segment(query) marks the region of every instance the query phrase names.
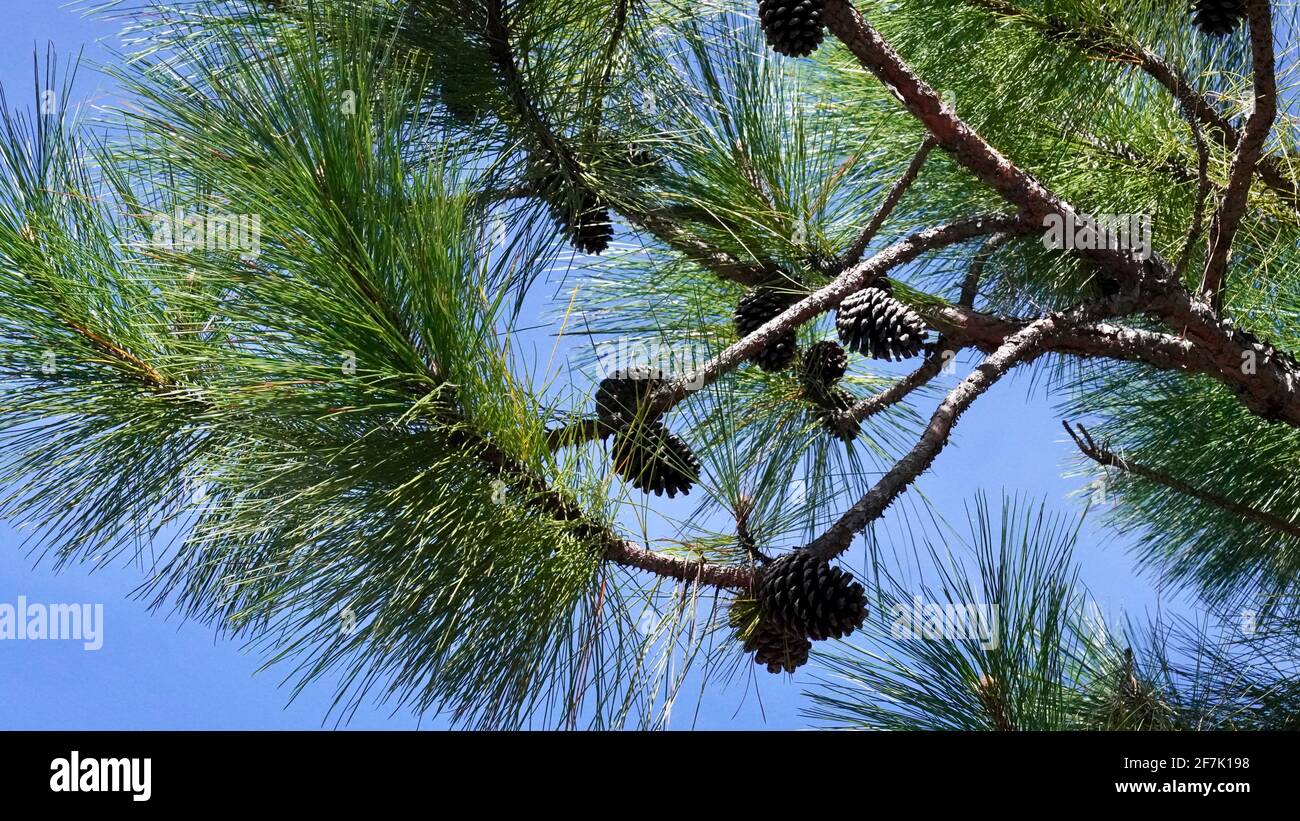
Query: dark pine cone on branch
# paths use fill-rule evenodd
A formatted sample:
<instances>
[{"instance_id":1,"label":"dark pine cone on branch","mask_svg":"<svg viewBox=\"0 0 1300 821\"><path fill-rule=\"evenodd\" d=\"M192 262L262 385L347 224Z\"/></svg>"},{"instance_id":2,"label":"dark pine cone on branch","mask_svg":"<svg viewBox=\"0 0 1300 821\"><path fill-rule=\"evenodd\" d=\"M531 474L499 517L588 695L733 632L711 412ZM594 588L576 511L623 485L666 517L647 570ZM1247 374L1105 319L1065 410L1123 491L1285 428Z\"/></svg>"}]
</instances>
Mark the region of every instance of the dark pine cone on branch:
<instances>
[{"instance_id":1,"label":"dark pine cone on branch","mask_svg":"<svg viewBox=\"0 0 1300 821\"><path fill-rule=\"evenodd\" d=\"M841 345L831 340L823 340L815 343L805 350L801 361L800 374L801 381L807 386L815 386L828 389L846 373L848 360L847 354Z\"/></svg>"},{"instance_id":2,"label":"dark pine cone on branch","mask_svg":"<svg viewBox=\"0 0 1300 821\"><path fill-rule=\"evenodd\" d=\"M579 251L589 254L599 254L606 250L613 238L614 230L610 212L595 193L580 183L571 183L550 161L537 161L529 173L536 193L548 206L553 217L570 243Z\"/></svg>"},{"instance_id":3,"label":"dark pine cone on branch","mask_svg":"<svg viewBox=\"0 0 1300 821\"><path fill-rule=\"evenodd\" d=\"M758 590L758 599L765 618L780 628L814 640L844 637L863 625L868 607L863 587L842 569L806 550L800 549L777 558L763 568Z\"/></svg>"},{"instance_id":4,"label":"dark pine cone on branch","mask_svg":"<svg viewBox=\"0 0 1300 821\"><path fill-rule=\"evenodd\" d=\"M597 416L608 428L619 429L638 421L657 421L658 417L642 419L648 402L658 389L668 383L660 371L639 367L614 372L600 382L595 399Z\"/></svg>"},{"instance_id":5,"label":"dark pine cone on branch","mask_svg":"<svg viewBox=\"0 0 1300 821\"><path fill-rule=\"evenodd\" d=\"M837 312L836 325L839 336L848 348L876 359L899 360L914 357L923 349L926 328L920 317L893 297L887 281L881 279L878 283L851 294L842 301Z\"/></svg>"},{"instance_id":6,"label":"dark pine cone on branch","mask_svg":"<svg viewBox=\"0 0 1300 821\"><path fill-rule=\"evenodd\" d=\"M674 498L678 492L688 496L690 488L699 480L700 463L688 445L659 422L648 422L623 429L615 434L612 447L612 457L615 471L633 486L647 493Z\"/></svg>"},{"instance_id":7,"label":"dark pine cone on branch","mask_svg":"<svg viewBox=\"0 0 1300 821\"><path fill-rule=\"evenodd\" d=\"M799 375L802 386L803 397L813 405L815 417L827 432L845 442L852 442L860 432L860 423L848 413L855 401L853 394L835 385L847 371L848 355L842 346L831 340L821 340L804 351L800 364Z\"/></svg>"},{"instance_id":8,"label":"dark pine cone on branch","mask_svg":"<svg viewBox=\"0 0 1300 821\"><path fill-rule=\"evenodd\" d=\"M823 22L823 0L760 0L758 14L760 23L768 44L779 54L794 57L802 57L812 54L824 39Z\"/></svg>"},{"instance_id":9,"label":"dark pine cone on branch","mask_svg":"<svg viewBox=\"0 0 1300 821\"><path fill-rule=\"evenodd\" d=\"M747 292L739 301L734 316L734 324L737 336L743 338L783 312L800 299L800 295L768 287L759 287ZM790 367L798 351L796 333L792 330L768 341L751 359L765 371L778 372Z\"/></svg>"},{"instance_id":10,"label":"dark pine cone on branch","mask_svg":"<svg viewBox=\"0 0 1300 821\"><path fill-rule=\"evenodd\" d=\"M1193 0L1191 7L1194 24L1203 32L1212 36L1223 36L1232 32L1246 15L1245 0Z\"/></svg>"},{"instance_id":11,"label":"dark pine cone on branch","mask_svg":"<svg viewBox=\"0 0 1300 821\"><path fill-rule=\"evenodd\" d=\"M779 628L769 620L764 618L756 602L751 599L737 599L729 610L729 622L746 653L754 653L754 662L774 674L782 672L792 673L799 667L807 663L811 649L811 641L804 637Z\"/></svg>"},{"instance_id":12,"label":"dark pine cone on branch","mask_svg":"<svg viewBox=\"0 0 1300 821\"><path fill-rule=\"evenodd\" d=\"M815 406L815 416L828 433L844 442L852 442L861 433L861 424L850 413L856 400L853 394L843 388L833 387L806 394Z\"/></svg>"}]
</instances>

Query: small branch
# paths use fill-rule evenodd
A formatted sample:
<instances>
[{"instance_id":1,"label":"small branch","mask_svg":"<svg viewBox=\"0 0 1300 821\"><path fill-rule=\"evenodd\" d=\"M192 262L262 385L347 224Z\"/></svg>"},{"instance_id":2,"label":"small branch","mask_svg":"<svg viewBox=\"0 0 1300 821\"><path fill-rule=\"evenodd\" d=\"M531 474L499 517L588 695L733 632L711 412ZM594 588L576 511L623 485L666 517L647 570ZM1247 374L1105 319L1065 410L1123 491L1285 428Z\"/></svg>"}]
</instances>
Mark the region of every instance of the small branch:
<instances>
[{"instance_id":1,"label":"small branch","mask_svg":"<svg viewBox=\"0 0 1300 821\"><path fill-rule=\"evenodd\" d=\"M879 412L900 402L913 392L930 381L940 373L949 356L955 355L957 347L942 343L922 364L911 373L885 390L872 396L859 400L847 411L848 415L859 423Z\"/></svg>"},{"instance_id":2,"label":"small branch","mask_svg":"<svg viewBox=\"0 0 1300 821\"><path fill-rule=\"evenodd\" d=\"M623 538L601 522L592 519L577 502L561 490L552 487L525 465L499 449L495 445L462 426L451 431L451 442L476 456L493 474L516 485L532 495L541 509L558 520L573 526L575 534L598 542L606 560L674 579L723 588L748 589L753 585L755 574L751 568L735 565L724 565L683 559L646 549Z\"/></svg>"},{"instance_id":3,"label":"small branch","mask_svg":"<svg viewBox=\"0 0 1300 821\"><path fill-rule=\"evenodd\" d=\"M105 353L114 358L138 374L139 379L155 389L165 389L174 386L171 381L147 362L99 334L65 317L65 324L72 330L85 338Z\"/></svg>"},{"instance_id":4,"label":"small branch","mask_svg":"<svg viewBox=\"0 0 1300 821\"><path fill-rule=\"evenodd\" d=\"M894 268L912 261L928 251L998 232L1020 233L1032 229L1020 216L990 215L965 220L920 231L890 246L866 261L850 268L828 285L801 300L742 339L727 348L703 366L658 391L649 405L647 413L657 416L667 412L671 407L690 393L703 389L762 349L771 339L788 333L813 318L836 307L845 297L865 287Z\"/></svg>"},{"instance_id":5,"label":"small branch","mask_svg":"<svg viewBox=\"0 0 1300 821\"><path fill-rule=\"evenodd\" d=\"M1062 314L1054 313L1032 323L1011 336L945 397L935 411L917 443L855 504L805 549L825 559L833 559L849 547L855 535L873 521L927 469L946 445L952 429L960 416L974 401L1014 366L1037 355L1046 339L1072 323L1072 319Z\"/></svg>"},{"instance_id":6,"label":"small branch","mask_svg":"<svg viewBox=\"0 0 1300 821\"><path fill-rule=\"evenodd\" d=\"M770 562L771 558L758 549L757 542L749 528L749 520L754 508L754 501L749 497L742 494L738 500L735 512L737 539L738 543L746 552L752 561L762 564Z\"/></svg>"},{"instance_id":7,"label":"small branch","mask_svg":"<svg viewBox=\"0 0 1300 821\"><path fill-rule=\"evenodd\" d=\"M996 251L1008 242L1011 238L1011 234L996 234L989 238L981 247L972 260L966 277L963 282L958 301L958 305L967 308L973 308L979 285L985 268Z\"/></svg>"},{"instance_id":8,"label":"small branch","mask_svg":"<svg viewBox=\"0 0 1300 821\"><path fill-rule=\"evenodd\" d=\"M610 88L614 67L614 58L625 32L630 4L629 0L617 0L611 13L610 36L602 55L602 74L599 86L598 97L594 102L594 110L587 136L595 135L600 129L605 96Z\"/></svg>"},{"instance_id":9,"label":"small branch","mask_svg":"<svg viewBox=\"0 0 1300 821\"><path fill-rule=\"evenodd\" d=\"M933 137L927 137L922 143L908 166L902 175L895 183L888 194L856 241L844 254L839 267L841 271L858 263L861 259L870 243L919 174L929 154L938 143Z\"/></svg>"},{"instance_id":10,"label":"small branch","mask_svg":"<svg viewBox=\"0 0 1300 821\"><path fill-rule=\"evenodd\" d=\"M1101 465L1115 467L1125 472L1191 497L1210 505L1251 520L1296 539L1300 539L1300 526L1258 509L1232 501L1219 495L1198 489L1185 482L1149 467L1127 460L1103 446L1098 444L1082 424L1077 424L1077 433L1068 421L1061 421L1064 429L1084 455Z\"/></svg>"},{"instance_id":11,"label":"small branch","mask_svg":"<svg viewBox=\"0 0 1300 821\"><path fill-rule=\"evenodd\" d=\"M522 120L539 147L548 153L566 177L573 183L579 183L582 171L575 158L550 127L528 93L516 59L505 0L485 0L486 23L485 30L488 50L517 116Z\"/></svg>"},{"instance_id":12,"label":"small branch","mask_svg":"<svg viewBox=\"0 0 1300 821\"><path fill-rule=\"evenodd\" d=\"M597 418L588 418L571 423L560 428L551 429L546 431L548 449L553 452L567 446L574 446L598 439L603 439L616 432Z\"/></svg>"},{"instance_id":13,"label":"small branch","mask_svg":"<svg viewBox=\"0 0 1300 821\"><path fill-rule=\"evenodd\" d=\"M739 565L724 565L702 562L693 562L645 549L624 539L607 545L605 559L622 565L647 571L663 577L703 585L735 590L750 591L756 586L757 574L753 568Z\"/></svg>"},{"instance_id":14,"label":"small branch","mask_svg":"<svg viewBox=\"0 0 1300 821\"><path fill-rule=\"evenodd\" d=\"M1174 269L1175 280L1181 281L1190 259L1191 253L1202 231L1205 205L1212 186L1208 175L1209 153L1202 131L1201 124L1193 111L1185 104L1180 104L1180 108L1183 112L1193 137L1197 158L1197 190L1192 219L1189 226L1183 249Z\"/></svg>"},{"instance_id":15,"label":"small branch","mask_svg":"<svg viewBox=\"0 0 1300 821\"><path fill-rule=\"evenodd\" d=\"M696 263L701 265L722 279L748 286L757 285L768 279L774 271L773 266L756 263L743 262L697 238L673 218L653 211L637 209L622 204L617 209L629 222L651 233L658 239Z\"/></svg>"},{"instance_id":16,"label":"small branch","mask_svg":"<svg viewBox=\"0 0 1300 821\"><path fill-rule=\"evenodd\" d=\"M1246 0L1253 60L1254 106L1246 122L1243 135L1236 148L1225 197L1211 224L1207 261L1199 293L1217 310L1221 307L1225 274L1232 243L1245 211L1250 187L1266 141L1277 114L1277 96L1272 19L1269 0Z\"/></svg>"},{"instance_id":17,"label":"small branch","mask_svg":"<svg viewBox=\"0 0 1300 821\"><path fill-rule=\"evenodd\" d=\"M783 335L836 306L848 295L864 287L894 268L912 261L925 252L996 232L1020 233L1030 227L1016 216L992 215L968 219L918 232L892 245L864 262L850 268L828 285L801 300L742 339L731 345L701 367L659 390L648 404L646 413L649 418L658 418L691 393L703 389L731 370L745 362L771 339ZM585 420L575 429L561 428L548 432L548 441L556 447L590 441L600 434L600 428Z\"/></svg>"}]
</instances>

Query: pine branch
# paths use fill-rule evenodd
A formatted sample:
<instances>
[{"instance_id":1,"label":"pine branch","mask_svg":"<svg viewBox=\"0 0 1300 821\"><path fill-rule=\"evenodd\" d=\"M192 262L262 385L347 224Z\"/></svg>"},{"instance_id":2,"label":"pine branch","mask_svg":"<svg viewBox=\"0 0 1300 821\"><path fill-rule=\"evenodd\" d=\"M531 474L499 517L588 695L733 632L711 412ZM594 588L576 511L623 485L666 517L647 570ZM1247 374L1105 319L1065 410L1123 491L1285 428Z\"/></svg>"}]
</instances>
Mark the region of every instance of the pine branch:
<instances>
[{"instance_id":1,"label":"pine branch","mask_svg":"<svg viewBox=\"0 0 1300 821\"><path fill-rule=\"evenodd\" d=\"M487 11L487 32L490 54L500 76L503 87L516 113L528 129L535 147L548 153L559 163L572 184L583 185L581 162L562 137L551 128L533 101L516 62L504 0L485 0ZM770 273L770 266L744 263L696 238L668 215L649 209L635 208L625 203L611 204L622 216L695 262L711 270L721 278L745 284L756 284Z\"/></svg>"},{"instance_id":2,"label":"pine branch","mask_svg":"<svg viewBox=\"0 0 1300 821\"><path fill-rule=\"evenodd\" d=\"M977 295L980 282L985 268L991 260L992 256L1013 237L1009 234L998 234L991 237L981 247L973 258L966 277L963 281L957 304L961 307L972 310Z\"/></svg>"},{"instance_id":3,"label":"pine branch","mask_svg":"<svg viewBox=\"0 0 1300 821\"><path fill-rule=\"evenodd\" d=\"M859 423L876 414L900 402L916 390L929 382L938 375L950 357L958 351L957 347L941 341L934 351L918 368L883 391L872 396L857 401L845 414Z\"/></svg>"},{"instance_id":4,"label":"pine branch","mask_svg":"<svg viewBox=\"0 0 1300 821\"><path fill-rule=\"evenodd\" d=\"M627 26L631 4L631 0L616 0L611 14L610 35L601 58L602 74L598 89L599 98L594 101L592 121L589 130L590 135L599 131L605 96L611 84L614 69L615 55L623 39Z\"/></svg>"},{"instance_id":5,"label":"pine branch","mask_svg":"<svg viewBox=\"0 0 1300 821\"><path fill-rule=\"evenodd\" d=\"M1101 465L1114 467L1226 511L1246 518L1293 538L1300 539L1300 526L1271 514L1195 487L1183 481L1144 465L1127 460L1105 447L1097 443L1082 424L1077 424L1077 433L1068 421L1063 421L1062 425L1081 452L1086 456Z\"/></svg>"},{"instance_id":6,"label":"pine branch","mask_svg":"<svg viewBox=\"0 0 1300 821\"><path fill-rule=\"evenodd\" d=\"M920 173L926 159L937 143L933 137L927 137L922 143L905 171L895 183L884 200L858 238L842 257L839 270L843 270L858 263L872 240Z\"/></svg>"},{"instance_id":7,"label":"pine branch","mask_svg":"<svg viewBox=\"0 0 1300 821\"><path fill-rule=\"evenodd\" d=\"M1202 233L1205 207L1212 185L1208 175L1209 151L1203 135L1201 124L1193 112L1184 104L1180 104L1180 109L1188 123L1193 139L1197 157L1197 190L1192 219L1189 225L1182 252L1174 268L1174 277L1181 282L1194 247Z\"/></svg>"},{"instance_id":8,"label":"pine branch","mask_svg":"<svg viewBox=\"0 0 1300 821\"><path fill-rule=\"evenodd\" d=\"M1073 325L1097 309L1093 308L1076 309L1068 314L1051 313L1012 335L944 398L933 414L920 439L864 496L805 548L827 560L835 558L849 547L855 535L880 516L933 462L946 445L951 432L961 414L984 392L1016 365L1041 354L1044 342L1060 331Z\"/></svg>"},{"instance_id":9,"label":"pine branch","mask_svg":"<svg viewBox=\"0 0 1300 821\"><path fill-rule=\"evenodd\" d=\"M1132 63L1166 88L1184 110L1212 129L1212 135L1218 144L1233 151L1237 150L1242 137L1230 121L1203 95L1196 91L1181 73L1164 59L1144 46L1123 40L1115 33L1088 26L1067 24L1058 18L1040 19L1014 4L1000 0L966 0L969 4L1008 19L1015 19L1078 49L1084 54L1114 62ZM1258 164L1256 170L1263 181L1294 209L1300 212L1300 183L1290 178L1282 169L1277 157L1268 157Z\"/></svg>"},{"instance_id":10,"label":"pine branch","mask_svg":"<svg viewBox=\"0 0 1300 821\"><path fill-rule=\"evenodd\" d=\"M1059 217L1080 225L1092 225L1091 218L1079 212L1002 154L944 104L939 95L914 72L848 0L827 0L823 18L829 30L842 42L864 67L895 93L904 106L955 159L980 180L1021 210L1028 219L1041 226L1048 217ZM1145 285L1151 273L1160 273L1159 269L1151 271L1130 253L1112 249L1090 249L1077 252L1101 267L1118 280L1136 288Z\"/></svg>"},{"instance_id":11,"label":"pine branch","mask_svg":"<svg viewBox=\"0 0 1300 821\"><path fill-rule=\"evenodd\" d=\"M572 185L582 183L582 170L577 160L550 127L528 92L516 61L507 9L505 0L485 0L486 21L485 32L489 52L516 114L527 128L536 149L545 152Z\"/></svg>"},{"instance_id":12,"label":"pine branch","mask_svg":"<svg viewBox=\"0 0 1300 821\"><path fill-rule=\"evenodd\" d=\"M943 368L946 363L960 351L962 346L951 343L946 337L941 337L933 353L913 372L876 395L859 400L847 413L849 417L860 423L875 414L900 402L916 390L931 381ZM1012 238L1013 234L995 234L984 243L974 257L963 282L958 302L959 306L968 309L972 308L983 269L996 250Z\"/></svg>"},{"instance_id":13,"label":"pine branch","mask_svg":"<svg viewBox=\"0 0 1300 821\"><path fill-rule=\"evenodd\" d=\"M1211 226L1207 260L1199 293L1217 310L1221 307L1224 278L1232 243L1245 211L1247 199L1264 146L1277 114L1277 83L1275 73L1272 18L1269 0L1245 0L1251 42L1254 89L1254 106L1246 121L1243 135L1237 145L1229 177L1227 192Z\"/></svg>"},{"instance_id":14,"label":"pine branch","mask_svg":"<svg viewBox=\"0 0 1300 821\"><path fill-rule=\"evenodd\" d=\"M869 285L896 267L909 263L926 252L997 232L1022 232L1028 228L1018 216L991 215L972 218L920 231L888 247L869 259L850 268L829 284L799 301L743 338L731 345L700 367L659 390L646 406L647 418L659 418L692 393L703 389L746 362L773 339L789 333L819 315L835 308L845 297ZM592 420L584 420L548 433L548 441L555 447L582 443L601 436L607 428Z\"/></svg>"},{"instance_id":15,"label":"pine branch","mask_svg":"<svg viewBox=\"0 0 1300 821\"><path fill-rule=\"evenodd\" d=\"M1126 251L1097 249L1078 252L1128 289L1108 300L1113 315L1149 310L1171 326L1180 329L1204 346L1215 362L1219 378L1233 390L1254 414L1300 426L1300 366L1283 356L1264 356L1257 370L1247 374L1241 363L1273 348L1219 320L1217 313L1190 295L1158 256L1145 261ZM1090 220L1043 186L1040 182L1005 157L947 107L933 90L922 81L846 0L826 0L824 17L827 27L863 65L896 94L906 108L959 163L1017 207L1032 221L1039 223L1051 216L1073 221L1075 225L1090 224Z\"/></svg>"}]
</instances>

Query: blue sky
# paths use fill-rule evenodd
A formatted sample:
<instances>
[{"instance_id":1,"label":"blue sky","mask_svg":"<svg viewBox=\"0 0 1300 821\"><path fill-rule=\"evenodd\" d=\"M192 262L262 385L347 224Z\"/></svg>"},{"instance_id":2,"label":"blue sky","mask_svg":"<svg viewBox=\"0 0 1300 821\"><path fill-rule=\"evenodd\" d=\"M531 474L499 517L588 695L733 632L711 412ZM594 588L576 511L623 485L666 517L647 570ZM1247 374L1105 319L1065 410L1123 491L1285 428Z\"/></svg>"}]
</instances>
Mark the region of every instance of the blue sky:
<instances>
[{"instance_id":1,"label":"blue sky","mask_svg":"<svg viewBox=\"0 0 1300 821\"><path fill-rule=\"evenodd\" d=\"M258 672L260 658L242 652L237 643L215 639L210 629L149 610L130 595L144 577L141 568L115 566L92 573L75 567L57 574L47 565L37 565L13 523L0 523L0 603L14 603L20 594L32 602L103 603L104 646L90 653L78 643L57 641L0 641L0 729L287 729L320 727L333 693L329 681L316 683L290 705L281 669ZM921 488L953 523L964 522L964 507L976 489L1025 493L1065 512L1079 507L1068 495L1079 483L1060 476L1071 449L1047 400L1029 394L1029 380L1021 378L1000 383L964 417L951 446L942 454ZM0 32L0 80L13 104L28 104L32 87L32 52L52 40L65 57L85 46L88 60L111 59L96 41L113 39L115 25L86 20L54 3L25 2L23 17L12 16ZM1085 581L1108 613L1152 614L1171 605L1146 579L1138 578L1123 544L1098 528L1095 516L1077 554ZM803 727L796 713L803 671L792 680L759 674L762 706L742 681L706 697L695 727ZM444 723L363 707L349 725L354 728L442 727ZM89 101L107 92L93 72L85 71L78 85L79 98ZM961 366L957 375L940 378L938 387L950 388L966 370ZM674 727L689 727L692 715L686 711L674 719ZM549 354L549 341L538 339L541 361Z\"/></svg>"}]
</instances>

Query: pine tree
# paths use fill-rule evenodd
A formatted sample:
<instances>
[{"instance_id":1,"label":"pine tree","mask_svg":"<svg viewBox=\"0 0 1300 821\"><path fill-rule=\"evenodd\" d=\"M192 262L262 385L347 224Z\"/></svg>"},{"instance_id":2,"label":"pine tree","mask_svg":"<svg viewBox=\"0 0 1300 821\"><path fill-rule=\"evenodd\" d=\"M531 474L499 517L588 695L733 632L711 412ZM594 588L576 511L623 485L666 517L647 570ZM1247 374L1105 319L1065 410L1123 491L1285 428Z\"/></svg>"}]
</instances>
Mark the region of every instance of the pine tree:
<instances>
[{"instance_id":1,"label":"pine tree","mask_svg":"<svg viewBox=\"0 0 1300 821\"><path fill-rule=\"evenodd\" d=\"M340 719L366 695L471 727L662 727L687 675L832 670L864 685L813 688L809 716L820 722L891 729L1262 728L1294 725L1300 581L1300 311L1300 197L1287 96L1296 58L1269 35L1296 30L1294 11L1265 3L982 0L853 2L581 3L538 0L183 1L148 10L107 2L133 28L133 54L112 72L126 99L99 124L77 117L71 82L46 65L33 112L0 99L0 363L0 515L36 529L54 565L131 561L147 568L147 594L294 667L303 685L341 670ZM1216 644L1201 627L1100 630L1077 615L1076 518L1006 501L999 524L981 496L964 546L942 534L918 487L990 387L1028 371L1069 414L1081 473L1107 484L1106 524L1133 537L1140 567L1198 600L1211 622L1250 606L1268 628L1256 639ZM938 574L932 600L998 603L1002 644L890 636L887 618L912 599L897 560L911 543ZM1149 231L1098 242L1103 214L1156 215ZM1184 677L1170 657L1213 661Z\"/></svg>"}]
</instances>

